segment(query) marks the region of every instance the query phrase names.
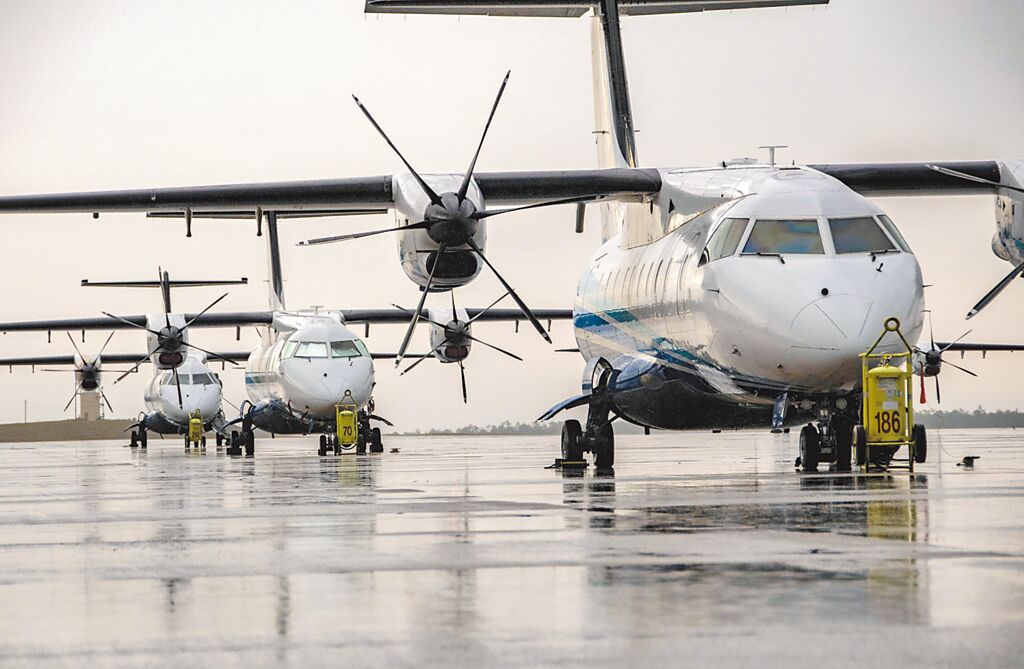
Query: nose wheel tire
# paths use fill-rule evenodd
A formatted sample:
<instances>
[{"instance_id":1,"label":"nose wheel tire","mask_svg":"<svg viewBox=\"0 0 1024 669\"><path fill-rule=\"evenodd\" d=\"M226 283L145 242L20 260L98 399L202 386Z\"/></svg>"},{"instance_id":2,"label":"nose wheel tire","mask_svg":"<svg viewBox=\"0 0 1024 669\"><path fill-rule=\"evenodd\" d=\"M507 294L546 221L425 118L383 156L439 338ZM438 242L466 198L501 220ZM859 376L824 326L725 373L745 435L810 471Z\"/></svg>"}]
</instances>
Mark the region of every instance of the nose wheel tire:
<instances>
[{"instance_id":1,"label":"nose wheel tire","mask_svg":"<svg viewBox=\"0 0 1024 669\"><path fill-rule=\"evenodd\" d=\"M230 435L229 446L225 451L229 455L237 456L242 454L241 445L241 437L238 431L232 431Z\"/></svg>"},{"instance_id":2,"label":"nose wheel tire","mask_svg":"<svg viewBox=\"0 0 1024 669\"><path fill-rule=\"evenodd\" d=\"M566 421L563 425L561 436L561 452L562 460L573 462L581 461L583 458L582 435L582 429L579 421L573 419Z\"/></svg>"},{"instance_id":3,"label":"nose wheel tire","mask_svg":"<svg viewBox=\"0 0 1024 669\"><path fill-rule=\"evenodd\" d=\"M820 459L820 437L816 428L812 425L807 425L802 428L799 439L800 457L803 470L809 472L817 471L817 467Z\"/></svg>"},{"instance_id":4,"label":"nose wheel tire","mask_svg":"<svg viewBox=\"0 0 1024 669\"><path fill-rule=\"evenodd\" d=\"M245 451L246 455L250 456L254 456L255 444L255 438L254 431L250 430L244 433L245 439Z\"/></svg>"},{"instance_id":5,"label":"nose wheel tire","mask_svg":"<svg viewBox=\"0 0 1024 669\"><path fill-rule=\"evenodd\" d=\"M137 432L133 430L130 436L130 448L138 448L138 436Z\"/></svg>"}]
</instances>

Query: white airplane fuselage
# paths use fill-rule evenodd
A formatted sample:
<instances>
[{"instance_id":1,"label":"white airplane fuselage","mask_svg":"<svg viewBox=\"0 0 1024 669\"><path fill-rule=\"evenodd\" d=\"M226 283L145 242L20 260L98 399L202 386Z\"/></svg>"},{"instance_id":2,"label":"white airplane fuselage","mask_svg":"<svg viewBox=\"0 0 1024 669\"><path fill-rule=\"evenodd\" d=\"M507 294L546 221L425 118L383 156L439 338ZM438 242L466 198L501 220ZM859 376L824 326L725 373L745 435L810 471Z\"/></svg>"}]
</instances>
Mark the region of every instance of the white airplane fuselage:
<instances>
[{"instance_id":1,"label":"white airplane fuselage","mask_svg":"<svg viewBox=\"0 0 1024 669\"><path fill-rule=\"evenodd\" d=\"M374 383L373 361L362 342L332 313L308 315L279 312L275 314L274 322L260 347L251 353L246 366L246 390L253 407L253 421L256 426L273 433L307 433L333 423L337 406L350 395L359 410L365 408L371 396Z\"/></svg>"},{"instance_id":2,"label":"white airplane fuselage","mask_svg":"<svg viewBox=\"0 0 1024 669\"><path fill-rule=\"evenodd\" d=\"M190 419L197 410L203 419L205 427L209 428L212 421L222 415L222 388L219 379L207 365L202 354L192 353L187 356L177 369L181 390L181 404L179 405L177 388L172 371L157 369L153 377L146 386L144 400L147 411L146 428L161 433L177 433L186 430Z\"/></svg>"},{"instance_id":3,"label":"white airplane fuselage","mask_svg":"<svg viewBox=\"0 0 1024 669\"><path fill-rule=\"evenodd\" d=\"M579 348L588 362L584 377L585 391L593 380L594 360L603 359L620 372L616 382L616 406L629 418L646 425L670 429L720 421L706 400L723 409L770 407L783 392L798 397L837 397L856 391L860 384L859 354L875 342L887 318L897 317L910 344L916 343L922 330L924 301L920 266L894 227L886 228L877 217L885 215L876 205L835 180L808 168L742 167L662 171L663 188L652 203L610 204L607 214L620 230L597 251L580 280L574 311L574 327ZM802 222L820 235L820 253L745 254L757 220ZM866 251L838 253L829 220L870 219L889 241L883 254ZM727 219L744 219L734 251L722 257L701 260L709 239ZM843 239L847 249L858 240Z\"/></svg>"}]
</instances>

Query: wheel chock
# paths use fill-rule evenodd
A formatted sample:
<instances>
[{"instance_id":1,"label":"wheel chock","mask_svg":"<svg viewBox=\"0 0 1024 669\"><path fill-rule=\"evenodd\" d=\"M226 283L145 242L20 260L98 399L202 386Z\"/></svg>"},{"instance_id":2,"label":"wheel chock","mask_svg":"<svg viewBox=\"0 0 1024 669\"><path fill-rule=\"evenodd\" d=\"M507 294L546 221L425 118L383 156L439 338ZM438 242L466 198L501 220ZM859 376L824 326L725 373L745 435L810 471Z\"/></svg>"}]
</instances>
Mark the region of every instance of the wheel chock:
<instances>
[{"instance_id":1,"label":"wheel chock","mask_svg":"<svg viewBox=\"0 0 1024 669\"><path fill-rule=\"evenodd\" d=\"M565 460L561 458L556 458L553 464L545 468L548 469L570 469L581 470L585 469L590 465L584 460L580 460L576 461L572 460Z\"/></svg>"}]
</instances>

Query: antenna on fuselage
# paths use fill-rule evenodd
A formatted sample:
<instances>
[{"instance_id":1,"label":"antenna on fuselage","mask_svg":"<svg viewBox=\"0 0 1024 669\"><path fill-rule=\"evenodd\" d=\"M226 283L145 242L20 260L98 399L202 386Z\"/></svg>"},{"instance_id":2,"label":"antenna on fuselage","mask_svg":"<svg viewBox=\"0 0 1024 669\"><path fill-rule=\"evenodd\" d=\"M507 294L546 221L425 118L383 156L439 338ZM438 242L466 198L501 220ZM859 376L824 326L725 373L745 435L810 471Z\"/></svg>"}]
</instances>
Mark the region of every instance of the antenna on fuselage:
<instances>
[{"instance_id":1,"label":"antenna on fuselage","mask_svg":"<svg viewBox=\"0 0 1024 669\"><path fill-rule=\"evenodd\" d=\"M788 145L762 145L755 148L763 149L767 149L769 153L769 163L772 167L776 165L776 150L779 149L789 148Z\"/></svg>"}]
</instances>

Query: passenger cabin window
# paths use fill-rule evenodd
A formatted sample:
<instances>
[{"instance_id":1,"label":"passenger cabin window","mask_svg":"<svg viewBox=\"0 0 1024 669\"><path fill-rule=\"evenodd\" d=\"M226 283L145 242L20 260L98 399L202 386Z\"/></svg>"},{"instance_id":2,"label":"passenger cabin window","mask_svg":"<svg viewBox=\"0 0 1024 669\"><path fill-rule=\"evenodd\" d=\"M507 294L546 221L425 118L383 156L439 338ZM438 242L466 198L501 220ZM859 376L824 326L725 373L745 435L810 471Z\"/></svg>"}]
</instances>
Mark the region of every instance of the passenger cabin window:
<instances>
[{"instance_id":1,"label":"passenger cabin window","mask_svg":"<svg viewBox=\"0 0 1024 669\"><path fill-rule=\"evenodd\" d=\"M743 254L824 254L824 249L816 220L756 220L743 250Z\"/></svg>"},{"instance_id":2,"label":"passenger cabin window","mask_svg":"<svg viewBox=\"0 0 1024 669\"><path fill-rule=\"evenodd\" d=\"M709 240L698 264L699 266L734 254L745 231L749 219L743 218L728 218L723 221L714 232Z\"/></svg>"},{"instance_id":3,"label":"passenger cabin window","mask_svg":"<svg viewBox=\"0 0 1024 669\"><path fill-rule=\"evenodd\" d=\"M883 214L878 217L882 225L902 251L910 253L911 251L909 246L893 222L888 216Z\"/></svg>"},{"instance_id":4,"label":"passenger cabin window","mask_svg":"<svg viewBox=\"0 0 1024 669\"><path fill-rule=\"evenodd\" d=\"M299 342L298 346L293 357L306 358L328 358L327 345L325 342Z\"/></svg>"},{"instance_id":5,"label":"passenger cabin window","mask_svg":"<svg viewBox=\"0 0 1024 669\"><path fill-rule=\"evenodd\" d=\"M863 253L875 251L895 251L896 247L879 226L873 217L857 217L855 218L838 218L828 219L836 254Z\"/></svg>"},{"instance_id":6,"label":"passenger cabin window","mask_svg":"<svg viewBox=\"0 0 1024 669\"><path fill-rule=\"evenodd\" d=\"M346 358L367 356L368 352L362 342L351 340L346 340L342 341L335 341L331 343L331 353L333 358Z\"/></svg>"}]
</instances>

